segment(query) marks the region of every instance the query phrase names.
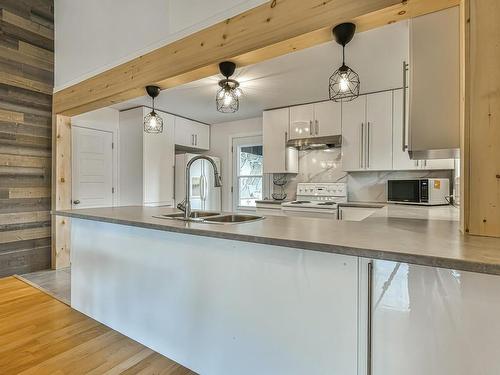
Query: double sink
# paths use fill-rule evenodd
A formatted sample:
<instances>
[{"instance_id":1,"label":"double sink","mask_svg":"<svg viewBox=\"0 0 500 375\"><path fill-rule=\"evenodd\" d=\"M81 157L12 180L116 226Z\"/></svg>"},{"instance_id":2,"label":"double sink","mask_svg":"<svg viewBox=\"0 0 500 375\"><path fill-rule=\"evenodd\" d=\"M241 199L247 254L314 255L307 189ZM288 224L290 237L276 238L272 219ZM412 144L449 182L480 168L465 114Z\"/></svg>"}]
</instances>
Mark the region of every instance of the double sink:
<instances>
[{"instance_id":1,"label":"double sink","mask_svg":"<svg viewBox=\"0 0 500 375\"><path fill-rule=\"evenodd\" d=\"M264 219L264 217L262 216L239 214L223 214L215 212L203 211L192 211L189 219L185 220L183 212L153 216L156 218L189 221L203 223L226 224L235 224L239 223L250 222Z\"/></svg>"}]
</instances>

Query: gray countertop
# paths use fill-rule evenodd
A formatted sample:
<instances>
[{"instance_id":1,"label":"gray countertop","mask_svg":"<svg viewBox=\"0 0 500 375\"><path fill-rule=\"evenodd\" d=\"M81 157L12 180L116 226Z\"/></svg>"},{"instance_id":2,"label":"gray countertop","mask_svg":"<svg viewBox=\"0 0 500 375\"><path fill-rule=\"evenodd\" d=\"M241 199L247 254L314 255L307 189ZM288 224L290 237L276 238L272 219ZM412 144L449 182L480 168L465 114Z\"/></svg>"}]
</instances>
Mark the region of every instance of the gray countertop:
<instances>
[{"instance_id":1,"label":"gray countertop","mask_svg":"<svg viewBox=\"0 0 500 375\"><path fill-rule=\"evenodd\" d=\"M368 218L361 222L341 221L325 219L279 216L268 216L263 220L233 225L209 224L154 218L153 216L175 212L172 208L130 206L126 207L83 209L54 212L57 215L181 233L311 250L395 261L475 272L500 275L500 238L495 238L471 236L460 233L458 221L444 220L414 219L385 216Z\"/></svg>"}]
</instances>

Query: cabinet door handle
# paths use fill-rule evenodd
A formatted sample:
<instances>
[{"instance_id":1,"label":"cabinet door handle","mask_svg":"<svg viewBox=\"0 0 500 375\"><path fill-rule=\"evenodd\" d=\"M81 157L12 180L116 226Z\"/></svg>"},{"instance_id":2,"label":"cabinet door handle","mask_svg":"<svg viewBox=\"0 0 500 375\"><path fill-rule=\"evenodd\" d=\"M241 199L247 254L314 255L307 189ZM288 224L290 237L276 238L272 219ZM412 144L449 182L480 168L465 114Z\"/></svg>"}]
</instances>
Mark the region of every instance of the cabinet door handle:
<instances>
[{"instance_id":1,"label":"cabinet door handle","mask_svg":"<svg viewBox=\"0 0 500 375\"><path fill-rule=\"evenodd\" d=\"M175 198L176 198L175 194L176 180L175 165L172 166L172 171L173 175L172 182L173 187L172 192L172 199L174 205L175 203Z\"/></svg>"},{"instance_id":2,"label":"cabinet door handle","mask_svg":"<svg viewBox=\"0 0 500 375\"><path fill-rule=\"evenodd\" d=\"M366 151L367 149L366 156L367 159L366 164L366 168L370 168L370 130L371 124L369 121L367 124L367 128L366 145Z\"/></svg>"},{"instance_id":3,"label":"cabinet door handle","mask_svg":"<svg viewBox=\"0 0 500 375\"><path fill-rule=\"evenodd\" d=\"M312 137L313 134L313 123L311 119L309 122L309 132Z\"/></svg>"},{"instance_id":4,"label":"cabinet door handle","mask_svg":"<svg viewBox=\"0 0 500 375\"><path fill-rule=\"evenodd\" d=\"M365 148L364 141L364 124L362 121L361 125L361 129L360 148L360 160L359 164L360 168L363 168L364 162L364 146Z\"/></svg>"},{"instance_id":5,"label":"cabinet door handle","mask_svg":"<svg viewBox=\"0 0 500 375\"><path fill-rule=\"evenodd\" d=\"M371 260L367 266L367 328L367 375L372 375L372 322L373 318L372 314L373 302L373 264Z\"/></svg>"},{"instance_id":6,"label":"cabinet door handle","mask_svg":"<svg viewBox=\"0 0 500 375\"><path fill-rule=\"evenodd\" d=\"M406 143L406 109L407 111L406 104L406 93L407 79L408 63L405 62L407 61L403 61L403 97L402 130L402 151L404 152L408 149L408 145Z\"/></svg>"},{"instance_id":7,"label":"cabinet door handle","mask_svg":"<svg viewBox=\"0 0 500 375\"><path fill-rule=\"evenodd\" d=\"M287 156L288 152L288 148L286 147L288 136L287 132L285 130L285 158L284 162L285 168L284 168L286 173L287 169L288 171L287 165L287 161L288 157Z\"/></svg>"},{"instance_id":8,"label":"cabinet door handle","mask_svg":"<svg viewBox=\"0 0 500 375\"><path fill-rule=\"evenodd\" d=\"M316 135L319 135L319 121L317 120L315 120L315 126L316 124L315 128L316 132L315 131Z\"/></svg>"},{"instance_id":9,"label":"cabinet door handle","mask_svg":"<svg viewBox=\"0 0 500 375\"><path fill-rule=\"evenodd\" d=\"M194 134L191 134L191 145L194 146Z\"/></svg>"},{"instance_id":10,"label":"cabinet door handle","mask_svg":"<svg viewBox=\"0 0 500 375\"><path fill-rule=\"evenodd\" d=\"M197 140L197 134L193 135L195 136L195 146L197 146L198 145Z\"/></svg>"},{"instance_id":11,"label":"cabinet door handle","mask_svg":"<svg viewBox=\"0 0 500 375\"><path fill-rule=\"evenodd\" d=\"M77 205L80 204L80 200L75 200L74 199L73 204Z\"/></svg>"}]
</instances>

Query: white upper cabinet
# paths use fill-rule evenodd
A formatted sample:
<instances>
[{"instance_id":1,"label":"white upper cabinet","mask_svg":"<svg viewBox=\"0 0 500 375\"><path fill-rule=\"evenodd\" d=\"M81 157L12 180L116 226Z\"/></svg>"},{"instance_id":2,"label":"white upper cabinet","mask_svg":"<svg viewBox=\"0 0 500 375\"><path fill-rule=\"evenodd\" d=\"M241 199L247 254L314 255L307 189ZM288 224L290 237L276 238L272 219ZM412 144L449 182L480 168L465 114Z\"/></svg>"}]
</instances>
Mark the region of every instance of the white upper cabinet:
<instances>
[{"instance_id":1,"label":"white upper cabinet","mask_svg":"<svg viewBox=\"0 0 500 375\"><path fill-rule=\"evenodd\" d=\"M392 91L371 94L366 96L366 123L365 140L366 144L365 161L365 168L373 170L392 170Z\"/></svg>"},{"instance_id":2,"label":"white upper cabinet","mask_svg":"<svg viewBox=\"0 0 500 375\"><path fill-rule=\"evenodd\" d=\"M412 170L416 169L437 170L454 169L454 159L440 159L418 160L414 160L410 159L407 149L403 150L404 145L408 143L403 140L403 89L394 90L393 115L393 170Z\"/></svg>"},{"instance_id":3,"label":"white upper cabinet","mask_svg":"<svg viewBox=\"0 0 500 375\"><path fill-rule=\"evenodd\" d=\"M298 173L298 152L295 148L286 147L286 143L288 139L288 132L290 111L289 108L284 108L275 110L263 111L263 173Z\"/></svg>"},{"instance_id":4,"label":"white upper cabinet","mask_svg":"<svg viewBox=\"0 0 500 375\"><path fill-rule=\"evenodd\" d=\"M340 102L328 101L317 103L314 104L314 123L315 133L317 136L321 136L340 135L342 130L341 121L342 123L342 114L341 109L342 107Z\"/></svg>"},{"instance_id":5,"label":"white upper cabinet","mask_svg":"<svg viewBox=\"0 0 500 375\"><path fill-rule=\"evenodd\" d=\"M290 139L305 138L314 136L314 128L313 124L314 120L314 109L313 104L308 104L304 105L295 106L290 108Z\"/></svg>"},{"instance_id":6,"label":"white upper cabinet","mask_svg":"<svg viewBox=\"0 0 500 375\"><path fill-rule=\"evenodd\" d=\"M460 94L459 83L460 79L459 66L459 7L453 7L445 10L410 19L410 51L409 74L409 140L408 147L413 159L423 158L430 151L434 151L434 157L444 154L440 150L458 150L460 146L459 126L460 122L459 116ZM451 153L446 151L445 158Z\"/></svg>"},{"instance_id":7,"label":"white upper cabinet","mask_svg":"<svg viewBox=\"0 0 500 375\"><path fill-rule=\"evenodd\" d=\"M363 95L352 101L343 103L342 108L342 134L343 138L342 151L342 161L343 169L347 171L356 170L392 170L392 91L385 92L367 95Z\"/></svg>"},{"instance_id":8,"label":"white upper cabinet","mask_svg":"<svg viewBox=\"0 0 500 375\"><path fill-rule=\"evenodd\" d=\"M361 96L353 101L342 103L342 164L343 170L349 171L352 170L360 170L364 168L364 138L366 112L366 96Z\"/></svg>"},{"instance_id":9,"label":"white upper cabinet","mask_svg":"<svg viewBox=\"0 0 500 375\"><path fill-rule=\"evenodd\" d=\"M175 116L175 145L190 149L209 150L209 138L210 130L208 125L184 118Z\"/></svg>"},{"instance_id":10,"label":"white upper cabinet","mask_svg":"<svg viewBox=\"0 0 500 375\"><path fill-rule=\"evenodd\" d=\"M337 103L332 101L326 101L324 102L295 106L290 108L290 139L305 138L322 136L335 135L341 134L341 103Z\"/></svg>"}]
</instances>

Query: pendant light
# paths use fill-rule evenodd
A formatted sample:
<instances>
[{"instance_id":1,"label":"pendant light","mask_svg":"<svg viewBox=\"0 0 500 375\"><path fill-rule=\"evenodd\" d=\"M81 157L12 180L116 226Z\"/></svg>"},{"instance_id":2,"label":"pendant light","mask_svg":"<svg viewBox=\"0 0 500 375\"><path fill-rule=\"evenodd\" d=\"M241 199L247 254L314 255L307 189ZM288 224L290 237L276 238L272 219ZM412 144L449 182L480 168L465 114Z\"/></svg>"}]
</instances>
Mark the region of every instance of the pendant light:
<instances>
[{"instance_id":1,"label":"pendant light","mask_svg":"<svg viewBox=\"0 0 500 375\"><path fill-rule=\"evenodd\" d=\"M144 132L149 133L155 134L162 133L163 129L163 119L155 112L154 105L154 99L158 96L160 92L160 88L156 86L146 86L146 91L148 95L152 98L152 110L149 114L144 117Z\"/></svg>"},{"instance_id":2,"label":"pendant light","mask_svg":"<svg viewBox=\"0 0 500 375\"><path fill-rule=\"evenodd\" d=\"M332 31L334 37L338 44L342 45L342 51L343 55L342 66L335 71L329 80L329 99L337 102L342 101L351 101L359 96L360 82L359 75L345 64L345 47L352 39L354 35L356 27L354 23L343 23L334 27Z\"/></svg>"},{"instance_id":3,"label":"pendant light","mask_svg":"<svg viewBox=\"0 0 500 375\"><path fill-rule=\"evenodd\" d=\"M217 111L224 113L233 113L238 111L239 107L239 97L243 94L239 86L239 82L233 79L228 78L233 75L236 67L235 63L228 61L226 61L219 64L220 73L226 78L219 81L218 84L220 87L216 95L216 103Z\"/></svg>"}]
</instances>

